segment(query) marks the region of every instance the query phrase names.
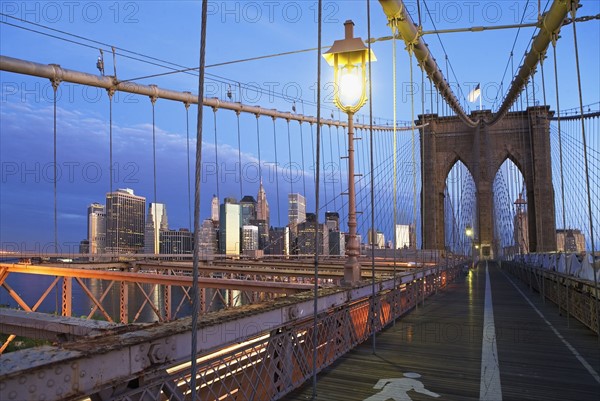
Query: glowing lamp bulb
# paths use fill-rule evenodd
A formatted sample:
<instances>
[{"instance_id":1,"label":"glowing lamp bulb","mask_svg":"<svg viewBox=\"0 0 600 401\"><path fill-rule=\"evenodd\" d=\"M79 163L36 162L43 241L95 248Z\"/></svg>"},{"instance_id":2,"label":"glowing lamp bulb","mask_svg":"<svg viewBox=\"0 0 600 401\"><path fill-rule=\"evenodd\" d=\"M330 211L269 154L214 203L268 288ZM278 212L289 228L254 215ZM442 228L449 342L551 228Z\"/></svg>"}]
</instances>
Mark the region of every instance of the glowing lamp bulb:
<instances>
[{"instance_id":1,"label":"glowing lamp bulb","mask_svg":"<svg viewBox=\"0 0 600 401\"><path fill-rule=\"evenodd\" d=\"M345 106L354 106L360 101L363 91L363 83L361 78L358 74L358 68L352 68L350 69L346 67L340 71L339 86L339 98L341 103Z\"/></svg>"}]
</instances>

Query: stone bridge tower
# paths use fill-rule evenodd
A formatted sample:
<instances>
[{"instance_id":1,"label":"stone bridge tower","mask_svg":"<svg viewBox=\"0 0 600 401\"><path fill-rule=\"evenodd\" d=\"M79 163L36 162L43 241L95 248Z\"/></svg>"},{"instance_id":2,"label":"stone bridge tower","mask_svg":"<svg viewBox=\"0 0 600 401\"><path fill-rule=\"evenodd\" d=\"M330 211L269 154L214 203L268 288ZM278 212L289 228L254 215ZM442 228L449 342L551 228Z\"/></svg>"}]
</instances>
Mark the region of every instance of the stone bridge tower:
<instances>
[{"instance_id":1,"label":"stone bridge tower","mask_svg":"<svg viewBox=\"0 0 600 401\"><path fill-rule=\"evenodd\" d=\"M482 122L472 129L455 116L439 118L437 114L419 115L418 125L427 124L419 133L423 153L422 176L422 228L424 249L445 249L444 203L446 179L455 162L461 161L471 173L475 182L477 202L475 236L481 244L482 255L490 252L494 239L493 194L493 181L501 165L508 159L512 160L523 175L527 192L529 236L529 248L531 252L556 251L556 237L554 191L552 182L551 149L549 130L552 113L547 106L536 106L520 112L511 112L494 125L488 125L483 121L491 119L491 111L473 111L471 118Z\"/></svg>"}]
</instances>

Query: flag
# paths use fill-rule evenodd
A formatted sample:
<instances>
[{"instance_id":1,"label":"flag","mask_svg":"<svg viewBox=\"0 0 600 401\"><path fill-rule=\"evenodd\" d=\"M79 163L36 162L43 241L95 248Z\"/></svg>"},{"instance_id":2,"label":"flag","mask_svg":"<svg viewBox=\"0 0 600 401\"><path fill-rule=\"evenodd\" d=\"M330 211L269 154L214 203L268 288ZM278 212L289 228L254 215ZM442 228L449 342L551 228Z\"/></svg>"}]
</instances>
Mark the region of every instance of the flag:
<instances>
[{"instance_id":1,"label":"flag","mask_svg":"<svg viewBox=\"0 0 600 401\"><path fill-rule=\"evenodd\" d=\"M468 94L468 98L469 102L475 102L479 97L481 93L480 86L480 84L478 84L475 89Z\"/></svg>"}]
</instances>

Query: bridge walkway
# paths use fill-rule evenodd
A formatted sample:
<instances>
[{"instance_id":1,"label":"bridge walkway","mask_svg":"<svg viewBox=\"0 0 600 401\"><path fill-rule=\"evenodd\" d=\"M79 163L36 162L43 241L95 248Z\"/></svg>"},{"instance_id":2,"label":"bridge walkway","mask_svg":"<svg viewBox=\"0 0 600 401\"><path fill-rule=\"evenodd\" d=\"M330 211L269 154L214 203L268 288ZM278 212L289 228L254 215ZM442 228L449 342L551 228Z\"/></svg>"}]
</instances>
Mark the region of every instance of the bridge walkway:
<instances>
[{"instance_id":1,"label":"bridge walkway","mask_svg":"<svg viewBox=\"0 0 600 401\"><path fill-rule=\"evenodd\" d=\"M317 400L366 400L370 401L401 400L549 400L600 400L600 342L594 333L571 317L569 326L565 316L560 316L556 306L547 302L493 262L482 262L474 269L401 319L378 335L376 340L377 350L373 355L371 341L367 341L318 375ZM313 386L309 383L287 396L284 400L305 400L311 398Z\"/></svg>"}]
</instances>

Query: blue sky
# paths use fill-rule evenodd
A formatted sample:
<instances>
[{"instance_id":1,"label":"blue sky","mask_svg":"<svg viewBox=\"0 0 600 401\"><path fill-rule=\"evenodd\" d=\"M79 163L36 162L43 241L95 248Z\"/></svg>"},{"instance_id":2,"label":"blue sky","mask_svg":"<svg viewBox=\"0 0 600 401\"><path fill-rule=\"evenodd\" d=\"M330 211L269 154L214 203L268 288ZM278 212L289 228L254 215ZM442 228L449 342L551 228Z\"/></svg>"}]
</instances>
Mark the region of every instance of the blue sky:
<instances>
[{"instance_id":1,"label":"blue sky","mask_svg":"<svg viewBox=\"0 0 600 401\"><path fill-rule=\"evenodd\" d=\"M201 3L189 1L107 2L1 2L0 47L1 55L97 74L96 63L100 45L72 37L68 40L88 43L87 47L17 28L9 23L61 37L68 36L43 28L48 27L188 67L198 65ZM52 132L52 90L48 81L0 71L2 91L0 133L1 180L0 243L42 249L53 237ZM63 82L58 103L58 162L62 173L58 181L59 242L74 245L86 236L85 207L96 200L103 203L108 187L108 99L104 91ZM206 50L208 65L257 56L317 47L316 1L212 1L209 6ZM262 60L207 68L207 96L225 98L230 84L234 100L290 112L295 98L297 112L316 116L316 51ZM483 107L490 108L503 77L505 89L513 75L508 58L514 43L514 69L519 66L534 29L524 27L515 41L516 29L476 33L445 34L440 36L453 70L448 79L455 88L459 83L465 93L480 82L484 90ZM152 147L152 108L148 98L120 94L115 98L113 124L116 172L114 187L129 187L153 202ZM155 107L157 143L157 201L167 203L171 228L188 227L186 136L186 114L183 105L159 99ZM425 30L507 24L536 21L537 1L426 1L429 13L422 9L422 19ZM577 24L584 104L599 102L600 83L600 22L596 21ZM366 5L364 1L324 1L323 48L343 37L343 21L353 19L356 36L367 37ZM372 67L374 116L381 122L393 117L392 88L392 43L388 41L372 45L378 60ZM578 106L571 25L563 28L558 46L561 104L562 109ZM217 112L218 158L234 171L238 155L236 114L222 109ZM410 121L409 59L402 42L398 42L398 120ZM258 162L255 116L240 115L242 165L249 166ZM164 68L117 55L116 64L118 78L124 80L166 72ZM136 81L176 90L197 92L197 76L180 73ZM265 179L273 219L280 204L281 224L287 223L286 197L290 183L280 178L280 197L277 201L274 179ZM275 161L272 119L260 118L261 162ZM205 108L204 137L204 161L215 161L213 111ZM371 1L372 37L391 35L381 8L377 1ZM287 122L276 120L279 161L288 162ZM216 188L214 176L208 173L203 181L202 217L208 217L208 203ZM546 62L546 91L549 105L555 110L552 53ZM220 196L240 197L238 180L226 177L219 187ZM299 164L300 128L297 123L290 123L292 160ZM443 48L435 34L424 37L444 71L445 64ZM243 193L256 196L258 182L249 167ZM578 15L600 14L598 1L584 1ZM113 72L112 54L104 52L106 75ZM261 93L248 89L239 94L236 82L263 89ZM190 109L190 133L195 135L195 106ZM323 62L323 82L331 81L332 73ZM306 164L312 163L309 143L304 144ZM324 90L326 118L333 107ZM325 146L325 156L338 172L337 158L331 159ZM315 207L311 189L307 194L309 211ZM309 140L310 126L302 126L305 141ZM415 2L406 2L416 21ZM293 188L298 191L303 184L300 174ZM420 113L421 89L414 100ZM415 65L415 83L420 84L420 73ZM310 183L312 171L307 167L305 174ZM25 23L10 17L23 19L45 27Z\"/></svg>"}]
</instances>

